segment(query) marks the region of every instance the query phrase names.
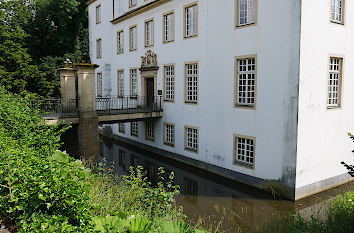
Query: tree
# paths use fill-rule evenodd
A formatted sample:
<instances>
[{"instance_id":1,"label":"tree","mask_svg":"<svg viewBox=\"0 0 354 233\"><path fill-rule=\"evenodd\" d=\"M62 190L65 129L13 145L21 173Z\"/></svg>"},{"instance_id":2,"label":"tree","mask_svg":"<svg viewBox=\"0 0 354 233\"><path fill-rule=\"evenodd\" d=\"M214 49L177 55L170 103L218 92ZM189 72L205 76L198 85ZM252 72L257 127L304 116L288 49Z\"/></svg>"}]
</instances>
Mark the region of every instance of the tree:
<instances>
[{"instance_id":1,"label":"tree","mask_svg":"<svg viewBox=\"0 0 354 233\"><path fill-rule=\"evenodd\" d=\"M349 174L353 177L354 177L354 165L350 165L346 164L343 160L342 164L347 168ZM350 138L353 140L354 143L354 135L353 135L349 133ZM354 153L354 149L352 152Z\"/></svg>"},{"instance_id":2,"label":"tree","mask_svg":"<svg viewBox=\"0 0 354 233\"><path fill-rule=\"evenodd\" d=\"M31 57L29 54L24 42L28 35L22 29L20 21L21 14L17 14L22 11L22 6L15 1L8 1L1 0L0 3L0 84L4 85L9 91L16 93L25 94L30 89L30 85L32 85L40 79L42 75L37 66L33 65Z\"/></svg>"}]
</instances>

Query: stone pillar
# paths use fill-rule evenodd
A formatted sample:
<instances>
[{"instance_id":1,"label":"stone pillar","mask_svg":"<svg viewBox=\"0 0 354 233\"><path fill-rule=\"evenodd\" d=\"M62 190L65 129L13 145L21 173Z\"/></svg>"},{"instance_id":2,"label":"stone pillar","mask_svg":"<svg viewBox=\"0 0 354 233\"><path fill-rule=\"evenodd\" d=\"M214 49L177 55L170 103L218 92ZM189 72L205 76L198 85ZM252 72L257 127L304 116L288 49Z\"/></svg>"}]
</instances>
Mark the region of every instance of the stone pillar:
<instances>
[{"instance_id":1,"label":"stone pillar","mask_svg":"<svg viewBox=\"0 0 354 233\"><path fill-rule=\"evenodd\" d=\"M64 68L59 69L60 76L61 92L61 96L62 98L67 100L70 99L76 99L76 92L75 77L76 71L73 67L71 62L69 59L65 59L67 60L64 63Z\"/></svg>"},{"instance_id":2,"label":"stone pillar","mask_svg":"<svg viewBox=\"0 0 354 233\"><path fill-rule=\"evenodd\" d=\"M87 60L75 65L76 70L77 68L78 80L78 88L79 110L79 121L78 134L79 138L80 150L82 156L84 160L94 163L98 162L99 154L99 142L98 121L98 117L96 112L95 95L95 69L99 66L94 64L90 64L89 58Z\"/></svg>"}]
</instances>

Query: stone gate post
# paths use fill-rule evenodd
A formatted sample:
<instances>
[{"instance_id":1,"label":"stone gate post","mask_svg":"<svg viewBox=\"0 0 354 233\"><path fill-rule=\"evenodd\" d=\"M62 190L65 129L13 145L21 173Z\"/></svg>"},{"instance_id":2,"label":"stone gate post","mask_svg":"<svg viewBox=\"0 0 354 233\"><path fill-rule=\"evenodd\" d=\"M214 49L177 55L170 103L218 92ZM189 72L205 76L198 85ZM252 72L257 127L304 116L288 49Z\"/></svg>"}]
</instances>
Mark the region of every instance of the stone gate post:
<instances>
[{"instance_id":1,"label":"stone gate post","mask_svg":"<svg viewBox=\"0 0 354 233\"><path fill-rule=\"evenodd\" d=\"M78 80L79 124L78 131L80 150L82 156L84 160L96 163L99 157L99 142L98 121L98 117L96 112L95 93L95 70L99 65L91 64L89 58L84 58L82 62L75 65L77 72L78 76Z\"/></svg>"},{"instance_id":2,"label":"stone gate post","mask_svg":"<svg viewBox=\"0 0 354 233\"><path fill-rule=\"evenodd\" d=\"M59 69L60 76L61 92L61 97L66 100L72 100L76 99L76 90L75 79L76 71L73 67L72 63L68 58L64 63L64 68Z\"/></svg>"}]
</instances>

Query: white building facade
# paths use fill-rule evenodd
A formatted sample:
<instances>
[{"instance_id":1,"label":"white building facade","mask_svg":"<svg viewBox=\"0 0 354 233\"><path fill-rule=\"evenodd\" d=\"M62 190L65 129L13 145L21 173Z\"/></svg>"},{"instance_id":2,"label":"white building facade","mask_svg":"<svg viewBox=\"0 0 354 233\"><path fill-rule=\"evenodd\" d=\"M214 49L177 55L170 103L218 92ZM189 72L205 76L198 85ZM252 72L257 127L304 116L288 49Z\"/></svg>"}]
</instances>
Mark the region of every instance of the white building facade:
<instances>
[{"instance_id":1,"label":"white building facade","mask_svg":"<svg viewBox=\"0 0 354 233\"><path fill-rule=\"evenodd\" d=\"M286 197L296 200L351 180L340 161L353 162L352 150L353 144L346 133L354 131L354 94L351 90L354 83L354 48L354 2L346 0L222 0L90 0L89 7L90 55L92 63L99 64L96 76L97 96L163 96L163 118L151 121L112 125L113 133L121 138L165 152L175 158L227 177L267 190L273 190ZM142 57L150 50L157 56L158 69L144 74L140 70Z\"/></svg>"}]
</instances>

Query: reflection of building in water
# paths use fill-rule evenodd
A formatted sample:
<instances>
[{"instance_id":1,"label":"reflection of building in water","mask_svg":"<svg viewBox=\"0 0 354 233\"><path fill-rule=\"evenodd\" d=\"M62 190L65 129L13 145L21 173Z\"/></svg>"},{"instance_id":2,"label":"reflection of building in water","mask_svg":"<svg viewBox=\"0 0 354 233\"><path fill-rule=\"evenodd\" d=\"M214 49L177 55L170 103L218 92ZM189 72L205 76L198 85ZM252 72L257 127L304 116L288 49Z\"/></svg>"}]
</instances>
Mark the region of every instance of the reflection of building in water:
<instances>
[{"instance_id":1,"label":"reflection of building in water","mask_svg":"<svg viewBox=\"0 0 354 233\"><path fill-rule=\"evenodd\" d=\"M177 199L179 205L182 205L186 214L191 217L198 216L203 216L207 217L214 216L215 221L219 221L222 215L217 215L216 206L220 209L232 210L238 217L234 216L232 220L241 225L245 223L252 225L261 225L275 219L279 219L290 211L299 210L301 214L312 213L319 209L323 198L305 199L296 204L290 201L282 200L274 200L270 196L262 194L257 190L241 184L222 179L210 174L198 172L195 168L187 166L177 162L173 162L157 155L146 151L137 150L131 147L123 146L113 142L113 145L105 144L103 139L102 144L102 150L104 159L110 164L115 163L117 174L124 175L128 174L127 167L127 161L130 161L129 166L136 166L141 165L145 167L146 174L150 181L156 181L158 168L163 167L165 171L163 179L167 180L169 175L174 171L175 177L174 184L180 186L181 195ZM330 195L326 194L324 199L327 200Z\"/></svg>"}]
</instances>

